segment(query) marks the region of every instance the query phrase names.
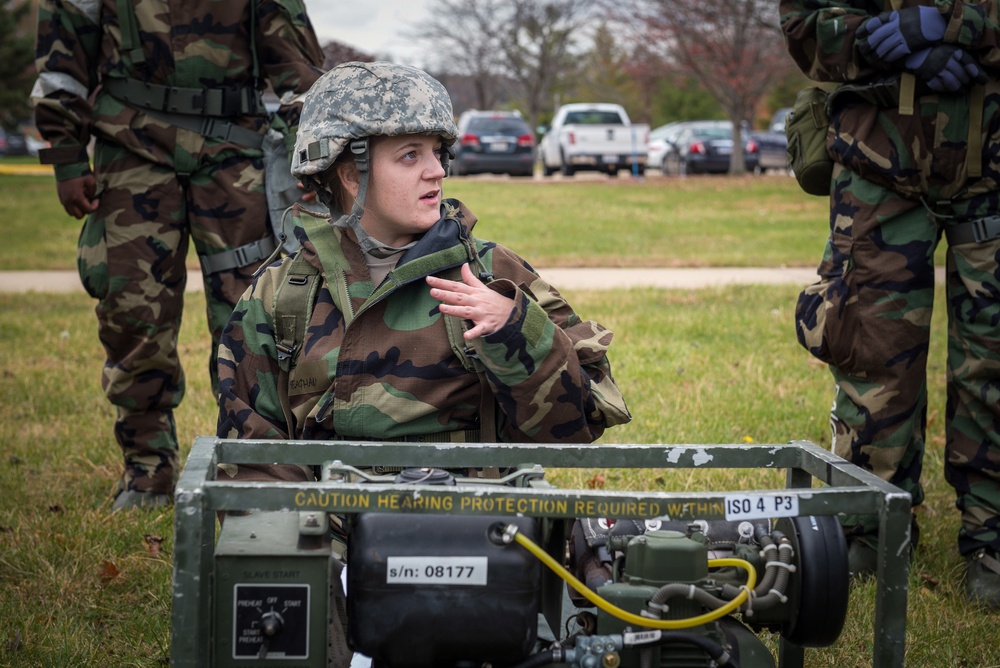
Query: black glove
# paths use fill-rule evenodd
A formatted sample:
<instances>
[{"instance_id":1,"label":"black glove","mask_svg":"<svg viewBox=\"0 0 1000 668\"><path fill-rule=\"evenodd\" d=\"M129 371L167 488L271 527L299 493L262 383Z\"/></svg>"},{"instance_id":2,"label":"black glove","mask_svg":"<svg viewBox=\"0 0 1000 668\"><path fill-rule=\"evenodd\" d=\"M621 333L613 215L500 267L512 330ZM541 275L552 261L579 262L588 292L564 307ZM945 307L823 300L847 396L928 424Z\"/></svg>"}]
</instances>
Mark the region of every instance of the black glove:
<instances>
[{"instance_id":1,"label":"black glove","mask_svg":"<svg viewBox=\"0 0 1000 668\"><path fill-rule=\"evenodd\" d=\"M947 27L947 22L944 16L932 7L919 6L883 13L868 20L857 30L856 35L861 52L872 62L892 63L924 49L941 43Z\"/></svg>"},{"instance_id":2,"label":"black glove","mask_svg":"<svg viewBox=\"0 0 1000 668\"><path fill-rule=\"evenodd\" d=\"M987 75L970 53L958 47L950 45L941 45L922 50L907 57L904 63L905 69L926 83L931 90L938 92L956 92L973 83L985 84L988 80Z\"/></svg>"}]
</instances>

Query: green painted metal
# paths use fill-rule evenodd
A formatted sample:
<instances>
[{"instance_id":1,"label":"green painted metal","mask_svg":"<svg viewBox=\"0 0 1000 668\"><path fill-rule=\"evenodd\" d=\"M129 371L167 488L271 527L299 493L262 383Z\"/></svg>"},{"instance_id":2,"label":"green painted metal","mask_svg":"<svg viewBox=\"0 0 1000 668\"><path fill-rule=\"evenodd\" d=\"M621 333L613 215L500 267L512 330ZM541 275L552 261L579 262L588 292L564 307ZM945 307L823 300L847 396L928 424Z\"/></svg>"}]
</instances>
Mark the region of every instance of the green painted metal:
<instances>
[{"instance_id":1,"label":"green painted metal","mask_svg":"<svg viewBox=\"0 0 1000 668\"><path fill-rule=\"evenodd\" d=\"M812 443L707 445L621 444L577 445L535 444L487 444L271 441L245 441L198 437L193 446L176 488L175 539L171 664L180 667L211 666L212 635L210 613L216 512L226 510L357 512L404 511L418 513L529 515L554 518L595 517L646 519L668 517L674 520L726 520L727 503L735 497L751 497L767 507L780 507L794 499L798 515L877 514L880 522L879 563L872 665L881 668L903 667L909 562L905 548L909 541L910 495ZM291 463L313 465L336 462L352 466L431 466L441 468L498 467L593 468L607 469L672 468L784 469L787 487L778 489L687 492L578 490L557 489L546 484L518 487L495 485L422 486L322 481L306 483L250 483L216 479L217 463ZM801 667L803 652L782 642L778 663L784 668Z\"/></svg>"}]
</instances>

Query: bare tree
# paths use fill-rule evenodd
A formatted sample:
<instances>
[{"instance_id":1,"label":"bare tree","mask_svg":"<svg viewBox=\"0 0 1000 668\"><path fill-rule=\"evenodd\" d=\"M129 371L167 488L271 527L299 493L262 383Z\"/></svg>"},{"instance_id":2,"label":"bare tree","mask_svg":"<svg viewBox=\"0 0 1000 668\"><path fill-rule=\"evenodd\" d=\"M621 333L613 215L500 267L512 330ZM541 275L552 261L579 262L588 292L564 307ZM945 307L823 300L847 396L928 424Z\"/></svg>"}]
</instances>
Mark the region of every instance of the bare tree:
<instances>
[{"instance_id":1,"label":"bare tree","mask_svg":"<svg viewBox=\"0 0 1000 668\"><path fill-rule=\"evenodd\" d=\"M437 71L447 74L464 76L473 82L476 108L491 109L498 103L502 86L501 78L505 69L497 33L497 26L502 24L510 13L509 4L503 0L436 0L429 8L427 19L417 24L408 36L427 45L430 60Z\"/></svg>"},{"instance_id":2,"label":"bare tree","mask_svg":"<svg viewBox=\"0 0 1000 668\"><path fill-rule=\"evenodd\" d=\"M514 0L508 3L513 11L512 20L501 28L501 46L509 74L520 87L529 123L532 127L536 126L540 114L551 102L553 93L558 83L575 69L575 41L592 18L596 0Z\"/></svg>"},{"instance_id":3,"label":"bare tree","mask_svg":"<svg viewBox=\"0 0 1000 668\"><path fill-rule=\"evenodd\" d=\"M347 62L371 62L375 60L375 57L346 44L335 40L331 40L322 47L324 58L323 69L328 70L340 64Z\"/></svg>"},{"instance_id":4,"label":"bare tree","mask_svg":"<svg viewBox=\"0 0 1000 668\"><path fill-rule=\"evenodd\" d=\"M476 106L481 109L494 108L512 86L530 125L535 126L541 111L551 104L553 89L573 70L575 41L590 18L597 0L434 0L428 8L429 18L416 25L408 35L426 45L437 70L444 73L464 76L472 81L476 91Z\"/></svg>"},{"instance_id":5,"label":"bare tree","mask_svg":"<svg viewBox=\"0 0 1000 668\"><path fill-rule=\"evenodd\" d=\"M790 63L778 25L777 3L772 0L629 0L626 4L647 43L659 46L663 51L666 61L679 70L692 76L718 101L732 121L734 146L729 173L739 174L745 171L741 123L752 118L753 111L776 80L786 76Z\"/></svg>"}]
</instances>

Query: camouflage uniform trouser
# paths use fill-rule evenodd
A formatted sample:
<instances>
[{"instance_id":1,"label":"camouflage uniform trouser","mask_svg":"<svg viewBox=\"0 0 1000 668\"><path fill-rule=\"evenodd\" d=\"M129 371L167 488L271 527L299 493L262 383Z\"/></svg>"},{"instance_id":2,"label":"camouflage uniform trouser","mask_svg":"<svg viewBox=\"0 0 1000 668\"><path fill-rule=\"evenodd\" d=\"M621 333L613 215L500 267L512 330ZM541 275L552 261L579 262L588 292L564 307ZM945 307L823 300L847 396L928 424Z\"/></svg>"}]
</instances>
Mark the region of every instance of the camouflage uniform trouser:
<instances>
[{"instance_id":1,"label":"camouflage uniform trouser","mask_svg":"<svg viewBox=\"0 0 1000 668\"><path fill-rule=\"evenodd\" d=\"M125 468L119 489L171 494L179 471L178 445L173 414L186 389L177 346L187 274L185 264L191 238L199 254L208 254L238 247L269 235L260 159L233 158L200 165L188 176L178 175L174 169L154 164L116 145L99 141L95 157L100 208L88 218L81 233L77 263L86 290L99 301L96 308L100 338L106 354L101 383L107 397L118 410L113 432L124 454ZM209 368L213 390L217 394L216 352L221 334L236 303L249 284L258 261L246 267L224 271L204 277L208 324L212 340Z\"/></svg>"},{"instance_id":2,"label":"camouflage uniform trouser","mask_svg":"<svg viewBox=\"0 0 1000 668\"><path fill-rule=\"evenodd\" d=\"M831 202L831 233L818 273L822 279L801 293L795 318L799 341L815 356L829 364L837 386L831 416L834 452L910 493L916 506L924 497L920 482L927 416L926 368L934 287L933 256L944 227L998 213L1000 194L991 193L936 206L933 216L921 202L905 198L838 166L835 172ZM947 248L947 295L948 331L945 477L955 490L962 519L958 550L967 555L986 544L1000 550L1000 258L1000 238L988 242L962 244ZM847 517L843 523L867 534L877 528L875 517Z\"/></svg>"}]
</instances>

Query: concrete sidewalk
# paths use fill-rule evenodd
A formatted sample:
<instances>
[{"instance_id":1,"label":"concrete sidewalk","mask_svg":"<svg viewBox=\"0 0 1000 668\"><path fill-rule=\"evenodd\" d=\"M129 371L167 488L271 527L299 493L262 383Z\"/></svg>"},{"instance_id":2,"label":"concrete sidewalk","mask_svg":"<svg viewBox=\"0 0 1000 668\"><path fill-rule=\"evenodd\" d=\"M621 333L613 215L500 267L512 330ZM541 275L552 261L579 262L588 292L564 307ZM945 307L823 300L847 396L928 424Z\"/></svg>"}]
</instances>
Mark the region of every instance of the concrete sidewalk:
<instances>
[{"instance_id":1,"label":"concrete sidewalk","mask_svg":"<svg viewBox=\"0 0 1000 668\"><path fill-rule=\"evenodd\" d=\"M538 270L539 274L560 289L600 290L645 287L690 289L732 284L792 284L804 286L816 281L816 269L806 268L552 268ZM0 292L84 293L79 279L75 271L0 271ZM196 271L189 272L187 291L200 292L203 288Z\"/></svg>"}]
</instances>

